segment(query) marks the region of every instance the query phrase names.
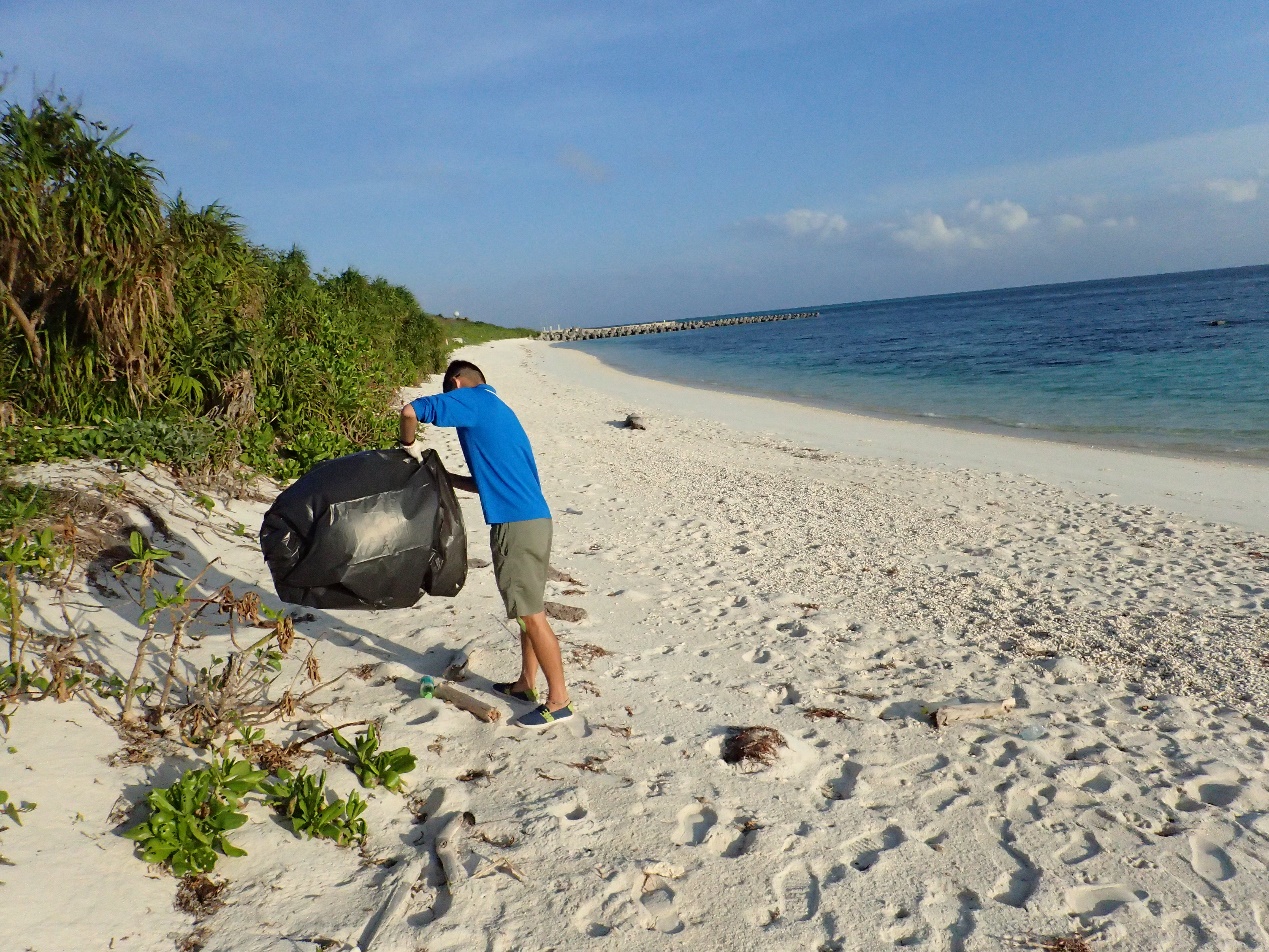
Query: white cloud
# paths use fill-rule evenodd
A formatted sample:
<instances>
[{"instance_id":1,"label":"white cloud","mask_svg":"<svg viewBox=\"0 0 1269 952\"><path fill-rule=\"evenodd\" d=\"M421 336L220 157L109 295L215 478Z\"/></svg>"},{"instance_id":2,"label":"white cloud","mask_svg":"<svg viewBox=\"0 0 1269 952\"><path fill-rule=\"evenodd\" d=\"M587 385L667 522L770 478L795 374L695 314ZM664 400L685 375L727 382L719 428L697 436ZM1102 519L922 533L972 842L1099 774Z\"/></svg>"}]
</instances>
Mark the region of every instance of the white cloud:
<instances>
[{"instance_id":1,"label":"white cloud","mask_svg":"<svg viewBox=\"0 0 1269 952\"><path fill-rule=\"evenodd\" d=\"M1256 178L1242 179L1231 179L1221 178L1207 180L1203 185L1209 192L1230 203L1241 203L1254 201L1258 198L1260 182Z\"/></svg>"},{"instance_id":2,"label":"white cloud","mask_svg":"<svg viewBox=\"0 0 1269 952\"><path fill-rule=\"evenodd\" d=\"M1104 228L1113 229L1119 228L1128 229L1135 228L1138 222L1135 216L1127 216L1122 218L1108 217L1099 222L1099 225Z\"/></svg>"},{"instance_id":3,"label":"white cloud","mask_svg":"<svg viewBox=\"0 0 1269 952\"><path fill-rule=\"evenodd\" d=\"M1084 228L1086 224L1084 219L1080 216L1068 213L1063 213L1056 216L1057 227L1059 231L1072 231Z\"/></svg>"},{"instance_id":4,"label":"white cloud","mask_svg":"<svg viewBox=\"0 0 1269 952\"><path fill-rule=\"evenodd\" d=\"M784 213L765 216L761 221L768 227L795 238L814 238L825 239L842 235L847 231L848 222L842 215L804 208L798 208Z\"/></svg>"},{"instance_id":5,"label":"white cloud","mask_svg":"<svg viewBox=\"0 0 1269 952\"><path fill-rule=\"evenodd\" d=\"M942 215L929 211L909 216L908 226L894 231L893 237L896 242L917 251L930 251L963 247L982 248L985 244L980 237L964 228L954 225L949 225Z\"/></svg>"},{"instance_id":6,"label":"white cloud","mask_svg":"<svg viewBox=\"0 0 1269 952\"><path fill-rule=\"evenodd\" d=\"M967 204L966 210L990 227L1009 232L1015 232L1035 221L1022 205L1007 199L988 204L974 198Z\"/></svg>"},{"instance_id":7,"label":"white cloud","mask_svg":"<svg viewBox=\"0 0 1269 952\"><path fill-rule=\"evenodd\" d=\"M603 183L610 178L610 169L583 151L573 147L566 147L561 149L557 157L559 164L575 172L583 179L594 184Z\"/></svg>"}]
</instances>

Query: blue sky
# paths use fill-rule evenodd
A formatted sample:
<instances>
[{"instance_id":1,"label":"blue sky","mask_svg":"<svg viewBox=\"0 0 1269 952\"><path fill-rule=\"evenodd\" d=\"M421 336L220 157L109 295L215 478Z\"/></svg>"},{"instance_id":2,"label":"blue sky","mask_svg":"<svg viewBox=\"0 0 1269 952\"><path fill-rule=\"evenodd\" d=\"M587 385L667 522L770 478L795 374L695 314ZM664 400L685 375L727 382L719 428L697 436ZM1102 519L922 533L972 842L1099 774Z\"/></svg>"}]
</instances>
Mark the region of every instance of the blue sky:
<instances>
[{"instance_id":1,"label":"blue sky","mask_svg":"<svg viewBox=\"0 0 1269 952\"><path fill-rule=\"evenodd\" d=\"M807 2L375 2L84 2L2 0L0 38L12 99L53 84L82 99L87 114L133 130L124 143L153 159L194 204L220 200L242 217L253 239L275 247L302 246L319 269L355 267L412 287L426 308L521 325L596 324L1269 262L1269 6L1260 0L1022 2L930 0Z\"/></svg>"}]
</instances>

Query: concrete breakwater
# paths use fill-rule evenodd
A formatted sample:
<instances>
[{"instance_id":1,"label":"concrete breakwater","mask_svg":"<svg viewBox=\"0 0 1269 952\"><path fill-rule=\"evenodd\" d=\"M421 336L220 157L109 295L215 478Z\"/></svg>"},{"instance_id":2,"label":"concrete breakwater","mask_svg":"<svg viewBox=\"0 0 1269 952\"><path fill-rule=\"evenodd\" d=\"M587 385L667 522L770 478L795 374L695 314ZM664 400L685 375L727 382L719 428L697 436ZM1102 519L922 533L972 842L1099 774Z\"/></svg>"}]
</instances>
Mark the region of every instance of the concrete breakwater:
<instances>
[{"instance_id":1,"label":"concrete breakwater","mask_svg":"<svg viewBox=\"0 0 1269 952\"><path fill-rule=\"evenodd\" d=\"M675 321L662 321L594 328L562 328L543 330L538 339L546 341L579 341L669 332L816 317L821 312L813 311L789 312L724 318Z\"/></svg>"}]
</instances>

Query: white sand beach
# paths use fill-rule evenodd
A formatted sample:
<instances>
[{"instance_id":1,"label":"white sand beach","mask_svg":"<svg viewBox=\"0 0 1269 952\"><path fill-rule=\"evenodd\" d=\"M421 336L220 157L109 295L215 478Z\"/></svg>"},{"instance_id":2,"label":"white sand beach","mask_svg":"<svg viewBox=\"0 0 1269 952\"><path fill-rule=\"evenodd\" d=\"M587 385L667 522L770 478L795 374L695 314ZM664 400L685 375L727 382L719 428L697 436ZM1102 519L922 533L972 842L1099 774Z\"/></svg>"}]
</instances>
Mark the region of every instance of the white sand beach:
<instances>
[{"instance_id":1,"label":"white sand beach","mask_svg":"<svg viewBox=\"0 0 1269 952\"><path fill-rule=\"evenodd\" d=\"M464 350L524 421L556 519L550 600L585 609L585 621L556 623L579 716L540 735L499 723L495 725L416 693L420 675L439 676L458 647L476 648L465 690L492 702L488 684L514 677L520 653L487 567L474 567L462 593L399 612L320 612L297 624L330 680L323 712L269 728L278 744L348 721L377 718L387 747L407 745L420 757L406 795L371 790L364 849L298 838L260 803L232 838L249 855L219 860L225 906L200 920L173 907L178 881L141 861L121 832L137 822L145 792L199 761L193 751L162 740L134 749L80 700L24 704L0 746L0 789L38 806L0 834L0 949L9 950L506 950L815 950L1056 948L1053 938L1083 935L1093 950L1269 950L1269 469L944 430L630 378L582 353L512 340ZM279 606L253 535L268 502L220 499L209 513L160 473L125 477L167 524L135 514L174 555L170 569L192 577L217 558L202 588L259 589L267 606ZM126 674L141 630L109 576L72 593L66 617L87 631L90 657ZM725 763L720 754L729 728L774 727L786 742L771 766ZM1016 706L1000 716L931 727L924 713L943 704L1008 700ZM36 466L25 477L81 486L118 479L102 465ZM307 762L343 795L357 778L320 742ZM440 831L466 811L451 885L434 850ZM187 657L196 664L228 649L228 633L211 618ZM472 560L490 556L477 500L463 500ZM61 607L33 586L31 612L46 631L66 629ZM454 433L427 430L451 470L463 466ZM618 425L633 410L647 416L645 432ZM304 661L300 651L283 665L282 686Z\"/></svg>"}]
</instances>

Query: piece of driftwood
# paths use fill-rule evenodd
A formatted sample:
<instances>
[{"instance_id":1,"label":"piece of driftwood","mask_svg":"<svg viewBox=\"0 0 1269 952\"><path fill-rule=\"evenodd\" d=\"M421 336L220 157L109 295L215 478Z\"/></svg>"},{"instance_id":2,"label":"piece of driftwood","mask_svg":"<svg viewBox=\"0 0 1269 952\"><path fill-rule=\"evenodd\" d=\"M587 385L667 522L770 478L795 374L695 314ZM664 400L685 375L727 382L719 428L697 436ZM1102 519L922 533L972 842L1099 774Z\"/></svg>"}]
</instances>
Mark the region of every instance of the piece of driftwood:
<instances>
[{"instance_id":1,"label":"piece of driftwood","mask_svg":"<svg viewBox=\"0 0 1269 952\"><path fill-rule=\"evenodd\" d=\"M954 723L967 720L997 717L1011 712L1016 706L1016 700L1010 697L998 702L953 704L941 706L929 712L930 723L937 728L942 728Z\"/></svg>"},{"instance_id":2,"label":"piece of driftwood","mask_svg":"<svg viewBox=\"0 0 1269 952\"><path fill-rule=\"evenodd\" d=\"M569 622L579 622L585 620L588 613L582 608L549 601L544 601L544 609L549 618Z\"/></svg>"},{"instance_id":3,"label":"piece of driftwood","mask_svg":"<svg viewBox=\"0 0 1269 952\"><path fill-rule=\"evenodd\" d=\"M428 858L426 852L420 850L413 859L407 862L388 898L363 934L359 948L367 952L376 952L382 945L376 946L375 941L385 931L386 927L398 919L427 864Z\"/></svg>"},{"instance_id":4,"label":"piece of driftwood","mask_svg":"<svg viewBox=\"0 0 1269 952\"><path fill-rule=\"evenodd\" d=\"M448 666L443 674L446 680L460 682L466 680L470 663L476 652L474 644L469 644L455 651Z\"/></svg>"},{"instance_id":5,"label":"piece of driftwood","mask_svg":"<svg viewBox=\"0 0 1269 952\"><path fill-rule=\"evenodd\" d=\"M447 886L452 896L466 879L466 871L461 862L460 849L460 839L465 820L461 813L454 816L441 831L435 842L435 851L443 872Z\"/></svg>"},{"instance_id":6,"label":"piece of driftwood","mask_svg":"<svg viewBox=\"0 0 1269 952\"><path fill-rule=\"evenodd\" d=\"M647 430L646 422L643 416L639 414L632 413L627 415L625 422L625 426L630 429L643 430Z\"/></svg>"},{"instance_id":7,"label":"piece of driftwood","mask_svg":"<svg viewBox=\"0 0 1269 952\"><path fill-rule=\"evenodd\" d=\"M498 721L501 717L501 711L496 707L479 700L464 692L448 682L440 682L433 688L433 696L454 705L460 709L468 712L482 721L491 723Z\"/></svg>"}]
</instances>

